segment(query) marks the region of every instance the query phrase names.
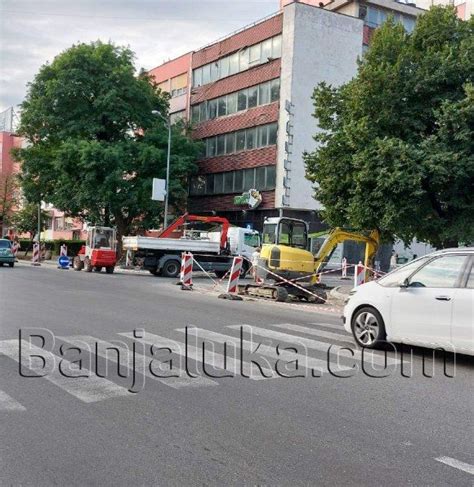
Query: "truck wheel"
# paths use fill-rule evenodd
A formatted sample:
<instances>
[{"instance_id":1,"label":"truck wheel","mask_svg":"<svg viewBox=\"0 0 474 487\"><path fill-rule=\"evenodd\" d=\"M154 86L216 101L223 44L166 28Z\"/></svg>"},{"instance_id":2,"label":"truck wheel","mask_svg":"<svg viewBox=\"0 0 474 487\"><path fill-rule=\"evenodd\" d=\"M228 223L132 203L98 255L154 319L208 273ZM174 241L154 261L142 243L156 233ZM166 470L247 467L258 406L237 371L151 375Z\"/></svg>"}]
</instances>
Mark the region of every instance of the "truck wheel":
<instances>
[{"instance_id":1,"label":"truck wheel","mask_svg":"<svg viewBox=\"0 0 474 487\"><path fill-rule=\"evenodd\" d=\"M107 266L105 269L107 274L113 274L114 270L114 266Z\"/></svg>"},{"instance_id":2,"label":"truck wheel","mask_svg":"<svg viewBox=\"0 0 474 487\"><path fill-rule=\"evenodd\" d=\"M168 260L164 265L162 269L162 275L165 277L170 277L172 278L177 277L180 272L181 267L181 263L179 261L175 260Z\"/></svg>"},{"instance_id":3,"label":"truck wheel","mask_svg":"<svg viewBox=\"0 0 474 487\"><path fill-rule=\"evenodd\" d=\"M89 258L87 256L84 260L84 270L87 272L92 272L93 268L93 267Z\"/></svg>"},{"instance_id":4,"label":"truck wheel","mask_svg":"<svg viewBox=\"0 0 474 487\"><path fill-rule=\"evenodd\" d=\"M75 256L73 262L73 266L74 270L79 271L81 271L84 267L84 262L82 261L81 260L79 256Z\"/></svg>"}]
</instances>

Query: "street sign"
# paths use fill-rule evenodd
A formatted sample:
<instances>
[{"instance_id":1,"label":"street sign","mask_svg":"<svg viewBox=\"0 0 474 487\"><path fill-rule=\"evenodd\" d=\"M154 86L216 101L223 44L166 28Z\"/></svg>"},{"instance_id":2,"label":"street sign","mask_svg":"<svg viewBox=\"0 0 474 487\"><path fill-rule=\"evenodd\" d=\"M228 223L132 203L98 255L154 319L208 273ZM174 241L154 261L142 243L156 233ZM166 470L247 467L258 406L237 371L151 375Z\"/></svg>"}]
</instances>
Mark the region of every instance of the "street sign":
<instances>
[{"instance_id":1,"label":"street sign","mask_svg":"<svg viewBox=\"0 0 474 487\"><path fill-rule=\"evenodd\" d=\"M152 196L152 200L160 201L164 201L165 200L166 190L166 180L162 179L153 178Z\"/></svg>"},{"instance_id":2,"label":"street sign","mask_svg":"<svg viewBox=\"0 0 474 487\"><path fill-rule=\"evenodd\" d=\"M65 255L61 255L58 259L59 268L64 269L68 269L69 267L70 261L69 257Z\"/></svg>"}]
</instances>

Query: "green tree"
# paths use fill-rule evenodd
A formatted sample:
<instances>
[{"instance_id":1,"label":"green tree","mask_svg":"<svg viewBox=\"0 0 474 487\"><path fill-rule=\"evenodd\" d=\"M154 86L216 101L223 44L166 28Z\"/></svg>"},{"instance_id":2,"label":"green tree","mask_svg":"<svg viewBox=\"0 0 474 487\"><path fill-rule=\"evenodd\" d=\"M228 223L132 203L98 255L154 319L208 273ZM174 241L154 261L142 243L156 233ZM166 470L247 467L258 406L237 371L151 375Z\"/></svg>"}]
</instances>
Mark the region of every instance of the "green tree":
<instances>
[{"instance_id":1,"label":"green tree","mask_svg":"<svg viewBox=\"0 0 474 487\"><path fill-rule=\"evenodd\" d=\"M18 132L29 140L30 146L16 151L15 157L22 162L22 185L26 198L32 202L43 200L73 216L81 217L91 223L117 226L119 238L130 231L157 227L162 219L163 205L151 200L152 177L165 178L167 139L168 129L163 119L152 112L157 111L166 118L168 110L168 95L162 93L146 74L135 75L132 52L128 49L98 42L90 44L78 44L58 55L53 62L42 67L29 87L22 109L21 123ZM172 131L170 203L180 212L186 203L187 177L196 171L195 161L200 151L200 145L192 141L185 126L178 123Z\"/></svg>"},{"instance_id":2,"label":"green tree","mask_svg":"<svg viewBox=\"0 0 474 487\"><path fill-rule=\"evenodd\" d=\"M5 230L9 225L12 218L14 209L18 203L18 183L16 175L12 174L0 174L0 228Z\"/></svg>"},{"instance_id":3,"label":"green tree","mask_svg":"<svg viewBox=\"0 0 474 487\"><path fill-rule=\"evenodd\" d=\"M28 233L32 242L37 234L38 224L38 204L28 203L23 205L21 209L15 212L10 221L18 233ZM41 232L47 228L50 217L48 213L42 210L41 211L40 218Z\"/></svg>"},{"instance_id":4,"label":"green tree","mask_svg":"<svg viewBox=\"0 0 474 487\"><path fill-rule=\"evenodd\" d=\"M473 94L474 72L474 18L467 22L458 19L452 7L435 7L419 18L413 33L407 34L402 26L390 19L375 32L370 48L359 64L357 76L345 85L335 88L322 83L315 88L313 99L320 130L315 136L318 146L314 152L305 155L307 178L316 183L315 196L324 206L324 217L331 225L352 227L359 230L377 228L387 240L397 237L408 242L414 237L441 247L474 240L474 121Z\"/></svg>"}]
</instances>

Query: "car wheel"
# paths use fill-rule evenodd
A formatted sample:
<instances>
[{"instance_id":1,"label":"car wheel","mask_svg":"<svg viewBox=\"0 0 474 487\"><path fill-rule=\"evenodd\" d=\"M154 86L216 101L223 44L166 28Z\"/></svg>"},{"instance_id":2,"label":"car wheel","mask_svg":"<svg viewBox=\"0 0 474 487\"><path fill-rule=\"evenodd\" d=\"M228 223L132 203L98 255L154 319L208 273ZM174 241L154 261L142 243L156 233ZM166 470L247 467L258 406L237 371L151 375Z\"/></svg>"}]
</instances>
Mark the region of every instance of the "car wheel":
<instances>
[{"instance_id":1,"label":"car wheel","mask_svg":"<svg viewBox=\"0 0 474 487\"><path fill-rule=\"evenodd\" d=\"M101 272L102 268L101 266L96 266L93 268L94 272Z\"/></svg>"},{"instance_id":2,"label":"car wheel","mask_svg":"<svg viewBox=\"0 0 474 487\"><path fill-rule=\"evenodd\" d=\"M386 331L382 316L380 314L375 308L369 307L363 307L354 314L352 319L351 326L354 338L358 345L368 348L378 348L386 339Z\"/></svg>"},{"instance_id":3,"label":"car wheel","mask_svg":"<svg viewBox=\"0 0 474 487\"><path fill-rule=\"evenodd\" d=\"M14 267L14 262L10 262L12 263L9 263L9 267L12 268Z\"/></svg>"},{"instance_id":4,"label":"car wheel","mask_svg":"<svg viewBox=\"0 0 474 487\"><path fill-rule=\"evenodd\" d=\"M224 277L228 271L216 270L214 272L216 276L216 277L220 279Z\"/></svg>"},{"instance_id":5,"label":"car wheel","mask_svg":"<svg viewBox=\"0 0 474 487\"><path fill-rule=\"evenodd\" d=\"M114 266L107 266L105 269L107 274L113 274L114 272Z\"/></svg>"},{"instance_id":6,"label":"car wheel","mask_svg":"<svg viewBox=\"0 0 474 487\"><path fill-rule=\"evenodd\" d=\"M0 267L3 267L4 263L2 262L0 262Z\"/></svg>"},{"instance_id":7,"label":"car wheel","mask_svg":"<svg viewBox=\"0 0 474 487\"><path fill-rule=\"evenodd\" d=\"M172 278L177 277L180 272L181 268L181 264L179 261L175 260L170 260L165 263L162 269L162 275L165 277L170 277Z\"/></svg>"}]
</instances>

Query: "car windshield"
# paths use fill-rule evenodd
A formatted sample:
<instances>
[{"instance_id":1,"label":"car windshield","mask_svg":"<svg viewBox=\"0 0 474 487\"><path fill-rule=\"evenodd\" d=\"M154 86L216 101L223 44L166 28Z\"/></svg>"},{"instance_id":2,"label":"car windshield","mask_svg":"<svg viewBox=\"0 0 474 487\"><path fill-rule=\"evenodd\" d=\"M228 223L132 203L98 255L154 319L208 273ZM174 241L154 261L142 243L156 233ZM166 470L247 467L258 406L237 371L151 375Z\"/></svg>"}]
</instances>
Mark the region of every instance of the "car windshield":
<instances>
[{"instance_id":1,"label":"car windshield","mask_svg":"<svg viewBox=\"0 0 474 487\"><path fill-rule=\"evenodd\" d=\"M425 256L409 263L397 269L378 279L377 282L383 286L388 287L397 287L404 283L404 281L420 267L427 262L430 257L429 256Z\"/></svg>"},{"instance_id":2,"label":"car windshield","mask_svg":"<svg viewBox=\"0 0 474 487\"><path fill-rule=\"evenodd\" d=\"M1 240L0 241L0 249L10 248L11 246L11 242L9 240L3 239Z\"/></svg>"}]
</instances>

